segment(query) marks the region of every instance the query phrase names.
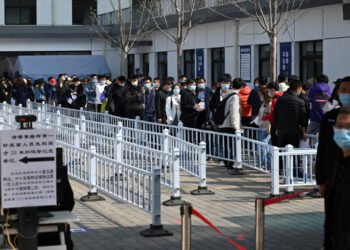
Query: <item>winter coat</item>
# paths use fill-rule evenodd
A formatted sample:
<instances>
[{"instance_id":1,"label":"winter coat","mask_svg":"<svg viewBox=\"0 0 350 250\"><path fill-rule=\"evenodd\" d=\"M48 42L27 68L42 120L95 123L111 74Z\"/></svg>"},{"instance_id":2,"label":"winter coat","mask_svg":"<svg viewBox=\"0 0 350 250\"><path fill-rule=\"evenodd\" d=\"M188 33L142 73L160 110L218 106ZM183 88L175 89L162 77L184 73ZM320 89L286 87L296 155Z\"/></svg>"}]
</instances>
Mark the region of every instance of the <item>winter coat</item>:
<instances>
[{"instance_id":1,"label":"winter coat","mask_svg":"<svg viewBox=\"0 0 350 250\"><path fill-rule=\"evenodd\" d=\"M310 101L312 105L310 113L310 120L314 122L321 122L322 117L324 113L324 109L323 111L324 106L328 100L331 96L331 91L327 83L319 82L317 82L310 88L308 96Z\"/></svg>"},{"instance_id":2,"label":"winter coat","mask_svg":"<svg viewBox=\"0 0 350 250\"><path fill-rule=\"evenodd\" d=\"M206 86L204 90L201 90L197 88L197 91L196 91L198 99L200 99L200 92L204 91L204 100L199 100L199 102L204 101L205 105L205 111L203 111L201 112L205 112L205 121L209 121L210 117L210 112L209 105L210 99L211 99L213 94L213 90L211 88L207 87Z\"/></svg>"},{"instance_id":3,"label":"winter coat","mask_svg":"<svg viewBox=\"0 0 350 250\"><path fill-rule=\"evenodd\" d=\"M90 103L96 104L97 102L96 95L97 97L96 92L96 84L91 82L88 82L85 86L85 93L87 96L87 102Z\"/></svg>"},{"instance_id":4,"label":"winter coat","mask_svg":"<svg viewBox=\"0 0 350 250\"><path fill-rule=\"evenodd\" d=\"M223 123L217 127L221 128L228 128L236 130L240 129L241 125L241 113L240 100L239 96L237 91L233 90L229 90L226 94L222 94L220 97L220 101L224 100L225 98L226 97L234 92L236 92L237 94L232 95L227 101L225 107L225 115L228 115L227 116Z\"/></svg>"},{"instance_id":5,"label":"winter coat","mask_svg":"<svg viewBox=\"0 0 350 250\"><path fill-rule=\"evenodd\" d=\"M100 104L102 103L101 100L101 96L104 91L104 89L105 89L107 85L105 84L100 83L96 83L96 104Z\"/></svg>"},{"instance_id":6,"label":"winter coat","mask_svg":"<svg viewBox=\"0 0 350 250\"><path fill-rule=\"evenodd\" d=\"M179 104L175 97L174 95L172 96L167 97L166 102L166 110L167 120L167 124L171 124L170 125L174 123L176 116L178 121L180 120L181 112L181 105L180 107L181 101L181 97L179 94L178 98L180 99L180 103ZM178 124L173 124L176 125Z\"/></svg>"},{"instance_id":7,"label":"winter coat","mask_svg":"<svg viewBox=\"0 0 350 250\"><path fill-rule=\"evenodd\" d=\"M57 104L59 105L62 105L62 107L68 107L70 106L67 101L71 96L70 93L70 87L67 83L63 83L62 87L61 88L60 83L59 83L57 84L56 85Z\"/></svg>"},{"instance_id":8,"label":"winter coat","mask_svg":"<svg viewBox=\"0 0 350 250\"><path fill-rule=\"evenodd\" d=\"M270 113L267 114L262 117L262 120L265 121L269 120L270 124L273 124L273 113L275 105L278 100L282 95L283 97L283 93L282 92L278 92L272 99L271 105L271 109Z\"/></svg>"},{"instance_id":9,"label":"winter coat","mask_svg":"<svg viewBox=\"0 0 350 250\"><path fill-rule=\"evenodd\" d=\"M239 95L241 102L241 116L244 117L251 117L252 111L252 105L251 105L247 103L249 96L251 92L251 90L248 86L244 86L239 93Z\"/></svg>"},{"instance_id":10,"label":"winter coat","mask_svg":"<svg viewBox=\"0 0 350 250\"><path fill-rule=\"evenodd\" d=\"M180 103L181 110L181 114L180 119L186 128L187 127L194 128L196 119L197 113L194 107L197 102L196 96L193 92L188 89L186 89L181 96L181 105Z\"/></svg>"},{"instance_id":11,"label":"winter coat","mask_svg":"<svg viewBox=\"0 0 350 250\"><path fill-rule=\"evenodd\" d=\"M41 85L35 84L33 90L34 90L35 100L38 101L46 100L45 90L43 85Z\"/></svg>"},{"instance_id":12,"label":"winter coat","mask_svg":"<svg viewBox=\"0 0 350 250\"><path fill-rule=\"evenodd\" d=\"M267 115L271 113L272 113L272 102L270 102L266 107L262 104L258 115L259 121L262 121L262 123L259 127L259 128L269 132L270 130L271 124L269 120L268 119L264 120L262 118Z\"/></svg>"},{"instance_id":13,"label":"winter coat","mask_svg":"<svg viewBox=\"0 0 350 250\"><path fill-rule=\"evenodd\" d=\"M155 104L156 112L156 118L158 119L162 119L162 123L165 123L167 119L166 112L165 108L166 102L167 97L171 95L169 92L162 90L164 89L159 89L156 93L156 100Z\"/></svg>"},{"instance_id":14,"label":"winter coat","mask_svg":"<svg viewBox=\"0 0 350 250\"><path fill-rule=\"evenodd\" d=\"M328 183L331 179L333 175L334 167L338 165L343 155L342 151L335 142L333 138L334 134L334 130L333 128L335 124L340 109L334 109L324 115L321 121L320 131L319 136L319 141L316 159L315 169L316 171L316 181L318 185Z\"/></svg>"},{"instance_id":15,"label":"winter coat","mask_svg":"<svg viewBox=\"0 0 350 250\"><path fill-rule=\"evenodd\" d=\"M141 98L141 87L139 86L132 86L131 84L127 86L125 90L126 106L126 112L128 113L132 113L135 111L143 111L145 107L144 103L142 103Z\"/></svg>"},{"instance_id":16,"label":"winter coat","mask_svg":"<svg viewBox=\"0 0 350 250\"><path fill-rule=\"evenodd\" d=\"M141 102L145 104L145 109L144 114L148 116L155 116L156 114L155 103L156 91L153 87L150 92L148 89L141 97Z\"/></svg>"},{"instance_id":17,"label":"winter coat","mask_svg":"<svg viewBox=\"0 0 350 250\"><path fill-rule=\"evenodd\" d=\"M76 94L77 92L76 98L74 102L74 108L79 110L81 107L85 107L86 103L86 94L85 96L84 88L82 84L79 84L76 88Z\"/></svg>"},{"instance_id":18,"label":"winter coat","mask_svg":"<svg viewBox=\"0 0 350 250\"><path fill-rule=\"evenodd\" d=\"M121 117L126 117L126 100L124 94L125 90L122 86L115 84L117 83L112 83L110 91L110 96L109 94L108 99L107 108L110 114Z\"/></svg>"},{"instance_id":19,"label":"winter coat","mask_svg":"<svg viewBox=\"0 0 350 250\"><path fill-rule=\"evenodd\" d=\"M28 98L28 87L24 85L17 85L16 90L16 94L15 99L16 103L14 104L18 105L20 104L24 107L26 107L26 102Z\"/></svg>"},{"instance_id":20,"label":"winter coat","mask_svg":"<svg viewBox=\"0 0 350 250\"><path fill-rule=\"evenodd\" d=\"M260 87L252 90L248 98L247 103L250 105L252 105L252 113L251 115L252 117L256 117L258 115L260 108L260 107L262 103L259 96L258 91L262 88Z\"/></svg>"},{"instance_id":21,"label":"winter coat","mask_svg":"<svg viewBox=\"0 0 350 250\"><path fill-rule=\"evenodd\" d=\"M305 105L304 101L297 96L293 94L285 94L279 98L275 105L273 115L273 120L275 127L281 134L290 135L297 135L301 136L301 129L302 127L306 128L307 124Z\"/></svg>"}]
</instances>

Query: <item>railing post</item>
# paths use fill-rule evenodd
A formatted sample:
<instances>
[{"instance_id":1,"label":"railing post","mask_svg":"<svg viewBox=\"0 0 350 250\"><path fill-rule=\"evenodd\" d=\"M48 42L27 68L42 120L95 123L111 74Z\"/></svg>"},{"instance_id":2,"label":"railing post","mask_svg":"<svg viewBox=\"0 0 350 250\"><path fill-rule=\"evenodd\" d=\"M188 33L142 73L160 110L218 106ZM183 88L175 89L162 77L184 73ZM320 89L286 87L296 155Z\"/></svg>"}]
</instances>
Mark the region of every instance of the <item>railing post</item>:
<instances>
[{"instance_id":1,"label":"railing post","mask_svg":"<svg viewBox=\"0 0 350 250\"><path fill-rule=\"evenodd\" d=\"M19 115L22 115L23 113L23 109L21 108L23 108L21 103L18 105L19 109Z\"/></svg>"},{"instance_id":2,"label":"railing post","mask_svg":"<svg viewBox=\"0 0 350 250\"><path fill-rule=\"evenodd\" d=\"M98 201L105 200L103 197L98 195L97 190L97 163L96 152L96 148L95 146L91 146L89 150L90 152L89 158L88 161L89 186L89 190L88 195L85 196L80 199L83 201Z\"/></svg>"},{"instance_id":3,"label":"railing post","mask_svg":"<svg viewBox=\"0 0 350 250\"><path fill-rule=\"evenodd\" d=\"M37 109L38 113L37 117L37 121L40 122L42 121L42 118L41 107L38 107Z\"/></svg>"},{"instance_id":4,"label":"railing post","mask_svg":"<svg viewBox=\"0 0 350 250\"><path fill-rule=\"evenodd\" d=\"M4 118L2 117L0 117L0 131L4 130L4 123L3 125L4 121Z\"/></svg>"},{"instance_id":5,"label":"railing post","mask_svg":"<svg viewBox=\"0 0 350 250\"><path fill-rule=\"evenodd\" d=\"M118 131L117 132L118 134L120 131L123 136L123 123L119 121L117 124Z\"/></svg>"},{"instance_id":6,"label":"railing post","mask_svg":"<svg viewBox=\"0 0 350 250\"><path fill-rule=\"evenodd\" d=\"M237 159L236 160L233 170L231 173L233 175L244 175L244 172L242 166L242 131L238 130L236 130L234 138L232 141L232 147L234 147L235 148L231 149L236 155L233 157Z\"/></svg>"},{"instance_id":7,"label":"railing post","mask_svg":"<svg viewBox=\"0 0 350 250\"><path fill-rule=\"evenodd\" d=\"M184 136L183 123L180 121L178 124L178 138L181 138L179 139L184 140Z\"/></svg>"},{"instance_id":8,"label":"railing post","mask_svg":"<svg viewBox=\"0 0 350 250\"><path fill-rule=\"evenodd\" d=\"M29 109L31 109L31 103L30 99L27 99L26 102L26 107Z\"/></svg>"},{"instance_id":9,"label":"railing post","mask_svg":"<svg viewBox=\"0 0 350 250\"><path fill-rule=\"evenodd\" d=\"M199 161L199 174L200 182L198 188L198 189L191 191L191 194L194 195L214 195L215 193L207 188L206 181L206 144L205 142L201 142L200 144Z\"/></svg>"},{"instance_id":10,"label":"railing post","mask_svg":"<svg viewBox=\"0 0 350 250\"><path fill-rule=\"evenodd\" d=\"M286 183L287 185L285 193L292 193L294 192L293 183L293 155L287 155L286 158ZM287 152L289 152L293 151L293 147L292 145L288 145L285 147Z\"/></svg>"},{"instance_id":11,"label":"railing post","mask_svg":"<svg viewBox=\"0 0 350 250\"><path fill-rule=\"evenodd\" d=\"M154 167L152 171L152 223L150 226L150 228L143 231L140 233L145 237L151 237L168 236L172 236L173 234L163 228L163 226L161 223L161 169L158 167Z\"/></svg>"},{"instance_id":12,"label":"railing post","mask_svg":"<svg viewBox=\"0 0 350 250\"><path fill-rule=\"evenodd\" d=\"M191 223L192 207L189 203L188 205L182 205L181 210L180 208L181 214L181 232L182 250L190 250L191 248Z\"/></svg>"},{"instance_id":13,"label":"railing post","mask_svg":"<svg viewBox=\"0 0 350 250\"><path fill-rule=\"evenodd\" d=\"M123 133L119 132L116 137L114 148L115 148L114 153L114 160L115 158L118 162L122 163L123 161L123 152L122 141L123 139L122 134Z\"/></svg>"},{"instance_id":14,"label":"railing post","mask_svg":"<svg viewBox=\"0 0 350 250\"><path fill-rule=\"evenodd\" d=\"M45 124L46 129L50 129L50 120L51 119L47 118L46 117Z\"/></svg>"},{"instance_id":15,"label":"railing post","mask_svg":"<svg viewBox=\"0 0 350 250\"><path fill-rule=\"evenodd\" d=\"M255 200L255 212L256 216L255 221L255 250L263 250L264 248L264 199L261 199L259 198Z\"/></svg>"},{"instance_id":16,"label":"railing post","mask_svg":"<svg viewBox=\"0 0 350 250\"><path fill-rule=\"evenodd\" d=\"M279 148L277 147L272 147L272 152L271 157L272 155L271 164L271 197L279 196Z\"/></svg>"},{"instance_id":17,"label":"railing post","mask_svg":"<svg viewBox=\"0 0 350 250\"><path fill-rule=\"evenodd\" d=\"M57 115L57 120L56 118L57 124L57 126L61 126L62 124L61 119L61 115L59 110L58 109L56 113Z\"/></svg>"},{"instance_id":18,"label":"railing post","mask_svg":"<svg viewBox=\"0 0 350 250\"><path fill-rule=\"evenodd\" d=\"M189 204L182 200L181 201L180 190L180 152L178 148L174 148L173 153L173 164L172 181L173 193L170 199L166 201L162 202L164 206L178 206L184 204Z\"/></svg>"},{"instance_id":19,"label":"railing post","mask_svg":"<svg viewBox=\"0 0 350 250\"><path fill-rule=\"evenodd\" d=\"M85 116L81 116L80 119L80 127L81 131L86 132L86 120Z\"/></svg>"},{"instance_id":20,"label":"railing post","mask_svg":"<svg viewBox=\"0 0 350 250\"><path fill-rule=\"evenodd\" d=\"M3 104L3 111L5 111L6 113L8 106L7 108L7 104L5 100L2 104Z\"/></svg>"},{"instance_id":21,"label":"railing post","mask_svg":"<svg viewBox=\"0 0 350 250\"><path fill-rule=\"evenodd\" d=\"M104 113L104 122L107 124L109 124L109 113L107 109Z\"/></svg>"},{"instance_id":22,"label":"railing post","mask_svg":"<svg viewBox=\"0 0 350 250\"><path fill-rule=\"evenodd\" d=\"M169 136L169 131L168 129L164 129L163 132L163 152L167 154L170 153ZM169 161L168 157L165 157L164 159L164 163L163 163L165 168L169 167Z\"/></svg>"},{"instance_id":23,"label":"railing post","mask_svg":"<svg viewBox=\"0 0 350 250\"><path fill-rule=\"evenodd\" d=\"M80 148L80 142L79 125L75 125L75 129L76 131L74 135L74 145L75 147Z\"/></svg>"}]
</instances>

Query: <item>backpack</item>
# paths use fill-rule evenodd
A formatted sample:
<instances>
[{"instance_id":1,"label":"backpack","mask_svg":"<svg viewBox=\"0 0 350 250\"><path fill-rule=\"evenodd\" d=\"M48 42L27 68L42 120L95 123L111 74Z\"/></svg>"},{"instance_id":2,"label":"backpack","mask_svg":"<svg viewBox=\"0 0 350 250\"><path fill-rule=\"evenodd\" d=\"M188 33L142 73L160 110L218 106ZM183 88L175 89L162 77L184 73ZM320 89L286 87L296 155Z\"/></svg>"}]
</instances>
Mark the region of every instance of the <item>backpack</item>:
<instances>
[{"instance_id":1,"label":"backpack","mask_svg":"<svg viewBox=\"0 0 350 250\"><path fill-rule=\"evenodd\" d=\"M231 94L230 94L226 97L220 102L219 103L217 107L213 113L213 120L216 125L222 125L225 120L230 113L230 110L226 115L225 113L225 109L227 101L234 95L239 95L235 92Z\"/></svg>"}]
</instances>

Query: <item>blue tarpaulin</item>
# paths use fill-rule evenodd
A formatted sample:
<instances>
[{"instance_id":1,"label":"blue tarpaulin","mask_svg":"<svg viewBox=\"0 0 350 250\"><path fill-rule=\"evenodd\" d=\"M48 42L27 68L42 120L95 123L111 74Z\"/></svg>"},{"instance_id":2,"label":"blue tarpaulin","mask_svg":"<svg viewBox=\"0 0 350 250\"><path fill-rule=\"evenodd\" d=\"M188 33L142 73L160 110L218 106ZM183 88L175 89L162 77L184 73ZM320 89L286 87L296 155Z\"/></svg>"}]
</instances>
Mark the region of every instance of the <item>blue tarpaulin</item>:
<instances>
[{"instance_id":1,"label":"blue tarpaulin","mask_svg":"<svg viewBox=\"0 0 350 250\"><path fill-rule=\"evenodd\" d=\"M70 76L75 75L81 79L85 77L90 77L91 74L102 75L110 75L110 71L103 55L61 55L59 56L18 56L16 63L16 74L20 74L26 79L30 78L34 80L41 78L47 80L51 76L57 79L60 73L64 73Z\"/></svg>"}]
</instances>

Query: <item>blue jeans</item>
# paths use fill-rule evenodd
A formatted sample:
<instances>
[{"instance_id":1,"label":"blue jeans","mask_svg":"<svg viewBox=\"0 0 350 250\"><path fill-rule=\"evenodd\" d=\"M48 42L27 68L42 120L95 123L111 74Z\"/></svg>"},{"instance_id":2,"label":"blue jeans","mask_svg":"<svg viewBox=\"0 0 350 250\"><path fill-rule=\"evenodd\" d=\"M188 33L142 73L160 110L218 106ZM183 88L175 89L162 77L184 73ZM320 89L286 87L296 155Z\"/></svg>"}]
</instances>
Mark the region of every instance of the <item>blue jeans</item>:
<instances>
[{"instance_id":1,"label":"blue jeans","mask_svg":"<svg viewBox=\"0 0 350 250\"><path fill-rule=\"evenodd\" d=\"M267 148L263 147L261 147L258 159L258 163L259 167L260 165L261 160L263 164L271 165L271 155ZM259 141L268 143L266 141L267 135L266 131L259 131Z\"/></svg>"},{"instance_id":2,"label":"blue jeans","mask_svg":"<svg viewBox=\"0 0 350 250\"><path fill-rule=\"evenodd\" d=\"M144 121L149 122L156 122L156 115L150 115L144 114Z\"/></svg>"}]
</instances>

